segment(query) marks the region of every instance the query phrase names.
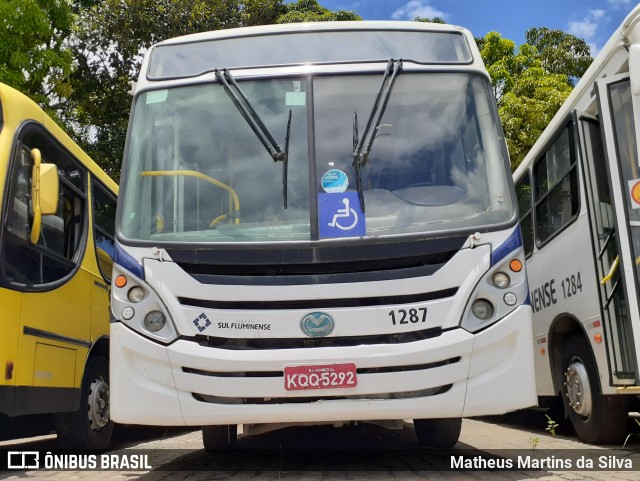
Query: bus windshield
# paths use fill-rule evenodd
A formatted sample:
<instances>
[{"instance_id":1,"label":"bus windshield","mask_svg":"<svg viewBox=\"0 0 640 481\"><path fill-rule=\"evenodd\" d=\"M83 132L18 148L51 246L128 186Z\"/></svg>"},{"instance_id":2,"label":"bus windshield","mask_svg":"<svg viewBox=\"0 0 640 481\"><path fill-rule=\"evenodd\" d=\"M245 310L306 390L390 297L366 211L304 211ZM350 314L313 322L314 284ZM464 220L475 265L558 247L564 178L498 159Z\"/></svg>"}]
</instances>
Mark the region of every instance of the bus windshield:
<instances>
[{"instance_id":1,"label":"bus windshield","mask_svg":"<svg viewBox=\"0 0 640 481\"><path fill-rule=\"evenodd\" d=\"M339 197L347 214L364 216L361 228L343 237L374 237L466 229L505 223L513 219L515 214L510 190L506 154L502 147L487 80L471 73L403 71L396 79L378 128L375 143L360 171L365 214L359 205L353 156L356 116L362 133L381 86L382 74L352 74L237 80L244 96L268 131L284 146L290 114L286 173L281 162L275 162L221 83L190 85L146 92L139 95L135 104L126 171L121 231L125 238L159 243L216 242L220 243L306 241L340 236L325 227L326 202ZM284 187L288 200L283 203Z\"/></svg>"}]
</instances>

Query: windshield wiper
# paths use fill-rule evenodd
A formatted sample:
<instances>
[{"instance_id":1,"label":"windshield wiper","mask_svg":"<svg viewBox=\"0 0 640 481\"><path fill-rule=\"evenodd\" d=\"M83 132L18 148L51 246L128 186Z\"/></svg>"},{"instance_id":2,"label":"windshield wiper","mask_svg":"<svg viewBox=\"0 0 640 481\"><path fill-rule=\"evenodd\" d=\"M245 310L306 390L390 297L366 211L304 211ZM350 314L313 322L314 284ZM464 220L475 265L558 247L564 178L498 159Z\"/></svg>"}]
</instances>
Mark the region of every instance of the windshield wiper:
<instances>
[{"instance_id":1,"label":"windshield wiper","mask_svg":"<svg viewBox=\"0 0 640 481\"><path fill-rule=\"evenodd\" d=\"M290 132L292 116L292 110L289 111L286 134L285 139L285 156L283 160L283 171L282 175L283 191L284 209L287 209L288 202L287 201L287 194L288 172L288 156L289 144Z\"/></svg>"},{"instance_id":2,"label":"windshield wiper","mask_svg":"<svg viewBox=\"0 0 640 481\"><path fill-rule=\"evenodd\" d=\"M215 69L215 75L217 79L223 86L225 90L240 113L275 162L282 161L283 165L282 179L284 208L287 209L287 182L289 137L291 124L292 111L290 109L288 118L284 150L276 140L253 107L238 85L231 73L226 69Z\"/></svg>"},{"instance_id":3,"label":"windshield wiper","mask_svg":"<svg viewBox=\"0 0 640 481\"><path fill-rule=\"evenodd\" d=\"M365 211L365 206L361 175L361 168L367 164L374 140L377 136L377 132L381 125L381 121L387 106L397 75L402 68L402 59L390 59L387 64L383 77L382 82L361 138L359 138L358 127L357 112L354 112L353 131L353 164L356 180L356 185L363 214ZM375 127L371 129L375 117L376 119ZM369 139L367 143L367 136Z\"/></svg>"}]
</instances>

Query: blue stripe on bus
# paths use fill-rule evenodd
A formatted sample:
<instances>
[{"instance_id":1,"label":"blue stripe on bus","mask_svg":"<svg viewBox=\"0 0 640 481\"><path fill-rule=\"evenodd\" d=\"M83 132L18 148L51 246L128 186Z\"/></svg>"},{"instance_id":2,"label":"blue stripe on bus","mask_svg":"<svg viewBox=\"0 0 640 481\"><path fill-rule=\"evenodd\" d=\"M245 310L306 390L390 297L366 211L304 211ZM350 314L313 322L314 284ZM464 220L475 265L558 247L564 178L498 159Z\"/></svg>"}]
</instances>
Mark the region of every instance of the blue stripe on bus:
<instances>
[{"instance_id":1,"label":"blue stripe on bus","mask_svg":"<svg viewBox=\"0 0 640 481\"><path fill-rule=\"evenodd\" d=\"M120 246L121 245L116 244L115 253L115 263L130 271L133 275L137 276L140 280L144 280L144 270L142 266Z\"/></svg>"},{"instance_id":2,"label":"blue stripe on bus","mask_svg":"<svg viewBox=\"0 0 640 481\"><path fill-rule=\"evenodd\" d=\"M518 225L507 239L492 252L491 257L491 266L495 265L506 257L512 252L522 246L523 244L522 236L520 226Z\"/></svg>"}]
</instances>

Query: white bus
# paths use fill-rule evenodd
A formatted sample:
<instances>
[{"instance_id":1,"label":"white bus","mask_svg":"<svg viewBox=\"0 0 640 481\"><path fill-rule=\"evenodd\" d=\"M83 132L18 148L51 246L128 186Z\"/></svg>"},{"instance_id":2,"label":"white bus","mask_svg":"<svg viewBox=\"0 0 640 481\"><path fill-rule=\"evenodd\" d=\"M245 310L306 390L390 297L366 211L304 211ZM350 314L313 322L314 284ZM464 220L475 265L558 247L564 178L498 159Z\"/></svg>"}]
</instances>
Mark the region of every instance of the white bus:
<instances>
[{"instance_id":1,"label":"white bus","mask_svg":"<svg viewBox=\"0 0 640 481\"><path fill-rule=\"evenodd\" d=\"M640 6L634 9L605 46L514 174L518 196L533 314L537 391L542 403L564 405L564 412L581 438L587 442L608 443L622 441L627 430L628 413L640 392L640 376L638 370L638 349L640 345L640 321L637 266L640 261L640 170L637 139L640 126Z\"/></svg>"},{"instance_id":2,"label":"white bus","mask_svg":"<svg viewBox=\"0 0 640 481\"><path fill-rule=\"evenodd\" d=\"M205 33L164 41L148 51L137 81L122 173L112 297L111 351L113 420L123 423L202 426L205 449L227 447L236 441L238 423L246 434L292 424L413 419L418 437L425 445L452 446L459 437L462 417L501 413L535 404L531 316L515 193L490 81L472 36L462 28L413 22L356 22L268 26Z\"/></svg>"}]
</instances>

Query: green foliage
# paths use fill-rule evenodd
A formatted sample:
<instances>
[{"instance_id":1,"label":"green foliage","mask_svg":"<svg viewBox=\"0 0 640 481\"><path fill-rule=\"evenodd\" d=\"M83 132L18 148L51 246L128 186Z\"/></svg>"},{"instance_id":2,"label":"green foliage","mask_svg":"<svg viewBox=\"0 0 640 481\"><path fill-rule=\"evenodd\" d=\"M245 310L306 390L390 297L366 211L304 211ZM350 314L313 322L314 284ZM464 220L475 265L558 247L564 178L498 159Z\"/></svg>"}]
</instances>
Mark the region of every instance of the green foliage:
<instances>
[{"instance_id":1,"label":"green foliage","mask_svg":"<svg viewBox=\"0 0 640 481\"><path fill-rule=\"evenodd\" d=\"M363 19L353 11L340 10L336 11L332 11L320 5L317 0L297 0L296 2L285 4L286 12L279 16L277 20L278 24L306 22L333 21L356 21Z\"/></svg>"},{"instance_id":2,"label":"green foliage","mask_svg":"<svg viewBox=\"0 0 640 481\"><path fill-rule=\"evenodd\" d=\"M67 123L75 127L75 136L85 150L114 178L118 179L132 99L127 95L130 81L137 78L144 53L151 45L168 38L200 32L244 26L273 23L285 10L282 0L107 0L95 2L84 0L86 7L80 5L73 49L77 67L71 78L74 89L70 104L65 112Z\"/></svg>"},{"instance_id":3,"label":"green foliage","mask_svg":"<svg viewBox=\"0 0 640 481\"><path fill-rule=\"evenodd\" d=\"M525 36L527 44L536 48L540 55L542 66L547 72L567 75L572 82L577 78L582 76L593 60L590 54L590 48L584 40L559 30L544 28L532 28L527 31Z\"/></svg>"},{"instance_id":4,"label":"green foliage","mask_svg":"<svg viewBox=\"0 0 640 481\"><path fill-rule=\"evenodd\" d=\"M559 74L549 74L541 67L529 68L518 77L512 89L503 96L499 110L510 155L512 168L515 170L571 92L571 87L567 82L567 77Z\"/></svg>"},{"instance_id":5,"label":"green foliage","mask_svg":"<svg viewBox=\"0 0 640 481\"><path fill-rule=\"evenodd\" d=\"M549 415L545 414L545 415L547 419L547 427L544 429L549 432L552 436L554 439L556 436L556 430L559 426Z\"/></svg>"},{"instance_id":6,"label":"green foliage","mask_svg":"<svg viewBox=\"0 0 640 481\"><path fill-rule=\"evenodd\" d=\"M332 11L320 5L319 0L299 0L287 3L283 0L70 0L5 0L0 7L0 79L30 94L42 105L55 105L54 100L67 100L61 113L68 127L72 127L76 138L85 150L114 178L118 178L132 98L126 94L130 81L137 77L144 52L153 44L165 39L192 33L253 25L315 21L362 20L355 11ZM519 46L494 31L476 40L490 75L514 169L518 165L569 93L576 78L583 74L591 60L586 42L561 31L544 28L527 30L527 43ZM442 19L416 17L415 21L445 23ZM72 4L77 21L73 30Z\"/></svg>"},{"instance_id":7,"label":"green foliage","mask_svg":"<svg viewBox=\"0 0 640 481\"><path fill-rule=\"evenodd\" d=\"M503 93L512 89L514 80L512 74L514 59L515 43L510 40L502 38L498 32L489 32L484 38L483 46L481 51L481 55L491 78L493 88L496 99L499 103Z\"/></svg>"},{"instance_id":8,"label":"green foliage","mask_svg":"<svg viewBox=\"0 0 640 481\"><path fill-rule=\"evenodd\" d=\"M434 23L442 24L446 24L446 23L442 18L438 17L431 18L416 16L413 21L419 22Z\"/></svg>"},{"instance_id":9,"label":"green foliage","mask_svg":"<svg viewBox=\"0 0 640 481\"><path fill-rule=\"evenodd\" d=\"M127 95L129 81L137 78L144 52L153 44L168 38L200 32L255 25L308 21L347 20L361 20L354 12L342 11L333 12L319 5L316 0L303 0L286 4L281 0L76 0L76 7L79 11L73 51L78 66L72 76L74 90L71 101L65 113L67 123L74 126L76 137L84 149L108 172L117 179L125 141L131 99Z\"/></svg>"},{"instance_id":10,"label":"green foliage","mask_svg":"<svg viewBox=\"0 0 640 481\"><path fill-rule=\"evenodd\" d=\"M517 167L571 92L574 78L582 75L592 60L589 54L589 49L584 41L566 33L544 28L527 30L527 38L531 43L522 44L517 50L514 41L502 38L498 32L489 32L480 43L481 54L490 75L511 159L511 165L513 169Z\"/></svg>"},{"instance_id":11,"label":"green foliage","mask_svg":"<svg viewBox=\"0 0 640 481\"><path fill-rule=\"evenodd\" d=\"M0 4L0 81L12 86L28 95L55 116L55 109L59 100L69 96L71 92L69 80L72 64L72 54L65 42L74 22L70 4L65 0L3 0Z\"/></svg>"}]
</instances>

